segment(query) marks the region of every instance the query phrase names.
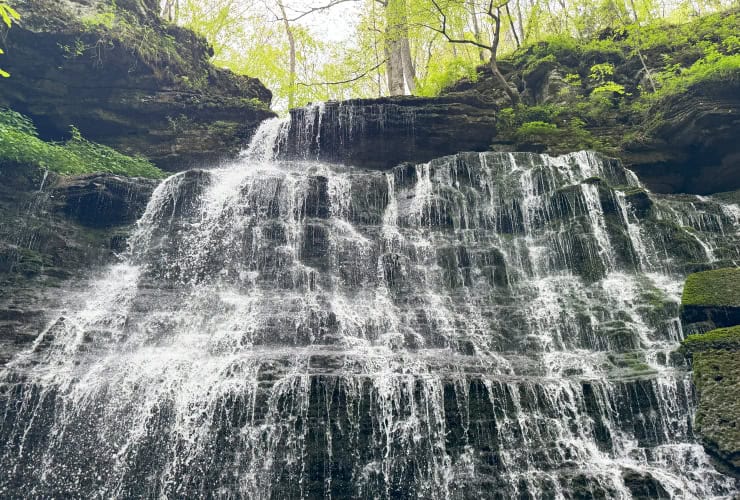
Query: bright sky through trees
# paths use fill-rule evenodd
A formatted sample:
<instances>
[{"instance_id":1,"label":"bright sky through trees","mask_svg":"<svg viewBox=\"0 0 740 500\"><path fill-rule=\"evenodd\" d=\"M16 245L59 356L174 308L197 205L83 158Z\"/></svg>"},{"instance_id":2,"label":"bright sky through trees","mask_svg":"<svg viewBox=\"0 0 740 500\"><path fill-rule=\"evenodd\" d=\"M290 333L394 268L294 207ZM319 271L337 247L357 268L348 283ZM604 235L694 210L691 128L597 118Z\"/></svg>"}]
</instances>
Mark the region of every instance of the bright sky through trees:
<instances>
[{"instance_id":1,"label":"bright sky through trees","mask_svg":"<svg viewBox=\"0 0 740 500\"><path fill-rule=\"evenodd\" d=\"M174 22L190 27L207 37L215 49L214 63L258 78L275 93L273 108L284 112L290 107L326 100L403 94L436 95L446 86L465 76L475 77L477 65L488 64L496 76L496 57L543 38L557 36L592 37L606 28L635 27L661 19L677 22L730 6L730 0L520 0L163 0L163 14ZM509 89L512 102L517 100L515 89Z\"/></svg>"}]
</instances>

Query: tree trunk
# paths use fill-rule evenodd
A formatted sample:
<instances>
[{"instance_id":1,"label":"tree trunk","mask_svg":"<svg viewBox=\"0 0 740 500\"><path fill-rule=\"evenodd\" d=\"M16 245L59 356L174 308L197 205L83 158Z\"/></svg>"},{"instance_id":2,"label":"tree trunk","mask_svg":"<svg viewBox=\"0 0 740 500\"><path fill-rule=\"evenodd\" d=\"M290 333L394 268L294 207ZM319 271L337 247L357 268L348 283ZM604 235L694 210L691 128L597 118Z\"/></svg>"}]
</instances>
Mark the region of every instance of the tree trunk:
<instances>
[{"instance_id":1,"label":"tree trunk","mask_svg":"<svg viewBox=\"0 0 740 500\"><path fill-rule=\"evenodd\" d=\"M480 28L477 15L475 11L475 5L474 0L469 0L469 6L471 18L473 26L473 31L475 39L478 43L484 43L484 40L482 40ZM479 48L478 50L479 58L481 62L485 61L485 54L484 50Z\"/></svg>"},{"instance_id":2,"label":"tree trunk","mask_svg":"<svg viewBox=\"0 0 740 500\"><path fill-rule=\"evenodd\" d=\"M404 75L403 60L401 56L400 42L392 40L386 40L386 54L387 58L386 69L389 92L391 96L405 95Z\"/></svg>"},{"instance_id":3,"label":"tree trunk","mask_svg":"<svg viewBox=\"0 0 740 500\"><path fill-rule=\"evenodd\" d=\"M409 89L415 89L415 72L411 57L408 36L408 28L406 24L405 0L388 0L385 7L386 11L386 28L385 51L387 59L386 63L389 92L390 96L406 95L406 83Z\"/></svg>"},{"instance_id":4,"label":"tree trunk","mask_svg":"<svg viewBox=\"0 0 740 500\"><path fill-rule=\"evenodd\" d=\"M494 23L494 34L490 48L491 56L490 66L494 77L498 82L509 97L513 105L518 105L520 98L518 91L510 86L503 75L500 71L497 64L497 53L500 41L501 27L501 8L497 7L495 15L490 7L488 14Z\"/></svg>"},{"instance_id":5,"label":"tree trunk","mask_svg":"<svg viewBox=\"0 0 740 500\"><path fill-rule=\"evenodd\" d=\"M509 85L504 76L499 69L496 60L495 55L491 57L490 67L492 71L494 77L509 97L513 105L519 104L520 98L518 92Z\"/></svg>"},{"instance_id":6,"label":"tree trunk","mask_svg":"<svg viewBox=\"0 0 740 500\"><path fill-rule=\"evenodd\" d=\"M403 71L405 82L410 94L414 94L416 87L416 72L412 56L411 55L410 45L407 32L406 35L401 41L401 55L403 66Z\"/></svg>"},{"instance_id":7,"label":"tree trunk","mask_svg":"<svg viewBox=\"0 0 740 500\"><path fill-rule=\"evenodd\" d=\"M296 67L296 49L295 38L286 14L285 8L282 0L278 0L277 3L280 10L285 30L289 45L289 65L288 98L288 109L295 108Z\"/></svg>"}]
</instances>

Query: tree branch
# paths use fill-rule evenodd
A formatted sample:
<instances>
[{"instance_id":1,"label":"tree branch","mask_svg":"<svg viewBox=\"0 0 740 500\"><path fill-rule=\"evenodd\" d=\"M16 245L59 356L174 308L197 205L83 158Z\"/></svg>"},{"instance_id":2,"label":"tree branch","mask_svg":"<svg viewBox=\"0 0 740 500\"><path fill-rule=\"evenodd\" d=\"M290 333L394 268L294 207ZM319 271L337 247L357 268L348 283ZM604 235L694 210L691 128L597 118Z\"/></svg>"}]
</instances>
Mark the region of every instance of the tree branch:
<instances>
[{"instance_id":1,"label":"tree branch","mask_svg":"<svg viewBox=\"0 0 740 500\"><path fill-rule=\"evenodd\" d=\"M387 59L385 59L373 67L365 71L361 74L353 78L341 81L329 82L306 83L298 82L295 84L308 87L314 86L333 85L340 85L353 82L361 79L387 62Z\"/></svg>"},{"instance_id":2,"label":"tree branch","mask_svg":"<svg viewBox=\"0 0 740 500\"><path fill-rule=\"evenodd\" d=\"M452 38L447 31L447 17L443 10L439 5L436 0L431 0L432 3L441 17L441 28L437 28L429 25L421 25L444 36L449 43L463 44L467 44L491 51L492 47L473 40Z\"/></svg>"}]
</instances>

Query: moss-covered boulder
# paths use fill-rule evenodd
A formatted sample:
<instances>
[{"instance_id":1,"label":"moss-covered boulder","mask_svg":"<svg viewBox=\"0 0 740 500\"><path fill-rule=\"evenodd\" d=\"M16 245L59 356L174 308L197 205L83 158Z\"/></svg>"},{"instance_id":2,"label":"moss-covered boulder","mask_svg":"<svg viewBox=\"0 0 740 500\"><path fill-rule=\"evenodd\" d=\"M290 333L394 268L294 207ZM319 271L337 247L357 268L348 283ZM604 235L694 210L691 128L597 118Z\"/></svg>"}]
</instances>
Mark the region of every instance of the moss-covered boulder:
<instances>
[{"instance_id":1,"label":"moss-covered boulder","mask_svg":"<svg viewBox=\"0 0 740 500\"><path fill-rule=\"evenodd\" d=\"M685 283L682 299L681 317L686 329L689 333L705 331L715 328L740 324L740 268L725 268L690 274Z\"/></svg>"},{"instance_id":2,"label":"moss-covered boulder","mask_svg":"<svg viewBox=\"0 0 740 500\"><path fill-rule=\"evenodd\" d=\"M257 80L214 67L209 61L212 52L205 40L190 31L162 21L156 14L157 1L146 0L19 0L13 3L23 19L0 37L0 47L6 51L2 67L11 73L11 78L4 80L0 104L30 116L36 122L42 139L66 139L73 124L90 140L111 146L124 153L143 155L165 170L178 170L229 156L241 150L261 120L274 115L269 109L272 94Z\"/></svg>"},{"instance_id":3,"label":"moss-covered boulder","mask_svg":"<svg viewBox=\"0 0 740 500\"><path fill-rule=\"evenodd\" d=\"M694 381L699 395L699 403L695 420L695 428L700 434L706 449L736 474L740 474L740 325L688 336L682 343L682 350L690 355L692 359Z\"/></svg>"}]
</instances>

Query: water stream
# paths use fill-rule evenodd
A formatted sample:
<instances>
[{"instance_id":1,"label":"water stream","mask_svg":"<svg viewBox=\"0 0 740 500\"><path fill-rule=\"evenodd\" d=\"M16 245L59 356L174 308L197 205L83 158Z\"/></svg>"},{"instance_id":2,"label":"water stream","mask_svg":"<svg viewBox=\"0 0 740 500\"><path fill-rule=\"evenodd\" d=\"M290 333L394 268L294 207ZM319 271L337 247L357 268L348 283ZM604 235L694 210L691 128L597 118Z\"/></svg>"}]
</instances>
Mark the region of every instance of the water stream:
<instances>
[{"instance_id":1,"label":"water stream","mask_svg":"<svg viewBox=\"0 0 740 500\"><path fill-rule=\"evenodd\" d=\"M240 160L214 170L193 170L173 175L157 188L129 241L128 253L89 285L34 343L0 373L0 497L131 498L529 498L629 498L640 495L686 499L729 498L736 492L735 481L715 470L692 430L695 393L683 360L673 353L683 335L677 316L684 275L709 263L740 263L738 207L706 198L651 195L617 162L586 151L558 157L524 153L466 153L382 172L306 160L282 161L279 148L292 124L274 120L264 123Z\"/></svg>"}]
</instances>

